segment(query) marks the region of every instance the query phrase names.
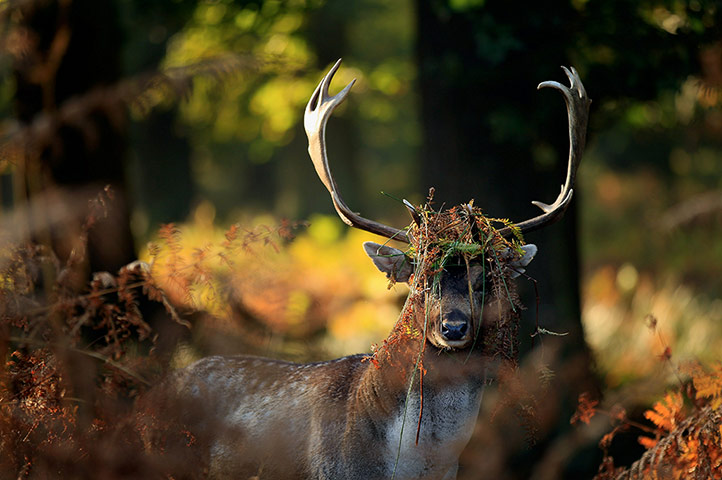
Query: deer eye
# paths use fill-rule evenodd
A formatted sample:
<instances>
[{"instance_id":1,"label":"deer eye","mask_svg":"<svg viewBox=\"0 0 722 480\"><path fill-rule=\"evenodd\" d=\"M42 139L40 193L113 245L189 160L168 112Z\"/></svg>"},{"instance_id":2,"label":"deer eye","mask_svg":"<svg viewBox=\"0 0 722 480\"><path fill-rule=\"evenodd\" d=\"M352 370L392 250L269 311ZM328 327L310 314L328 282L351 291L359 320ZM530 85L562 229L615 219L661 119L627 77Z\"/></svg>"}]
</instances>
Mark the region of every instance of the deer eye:
<instances>
[{"instance_id":1,"label":"deer eye","mask_svg":"<svg viewBox=\"0 0 722 480\"><path fill-rule=\"evenodd\" d=\"M471 267L469 271L469 276L471 280L472 287L474 291L480 291L483 287L487 277L485 269L480 265L476 265Z\"/></svg>"}]
</instances>

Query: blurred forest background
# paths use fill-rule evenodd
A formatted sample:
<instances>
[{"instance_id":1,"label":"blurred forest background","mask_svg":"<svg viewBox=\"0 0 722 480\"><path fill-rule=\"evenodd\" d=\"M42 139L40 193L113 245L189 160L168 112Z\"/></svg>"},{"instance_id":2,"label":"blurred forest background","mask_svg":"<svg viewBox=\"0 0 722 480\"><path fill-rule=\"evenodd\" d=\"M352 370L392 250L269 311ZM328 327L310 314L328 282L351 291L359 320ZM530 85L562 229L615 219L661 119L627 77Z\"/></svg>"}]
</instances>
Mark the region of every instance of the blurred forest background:
<instances>
[{"instance_id":1,"label":"blurred forest background","mask_svg":"<svg viewBox=\"0 0 722 480\"><path fill-rule=\"evenodd\" d=\"M330 90L334 93L356 77L349 99L330 120L327 137L330 160L346 202L365 216L401 227L410 222L399 197L420 205L433 185L437 203L449 206L474 199L489 215L520 221L538 214L531 200L553 201L564 178L568 145L566 112L559 93L535 88L542 80L566 81L559 65L576 67L593 102L588 137L573 204L562 222L526 238L541 250L528 272L538 283L521 281L525 312L520 375L523 393L491 395L483 408L478 431L462 459L461 478L591 478L602 460L597 441L611 427L602 421L579 428L568 425L580 393L587 391L638 416L676 379L669 359L719 362L722 337L722 4L703 0L577 0L538 2L477 0L0 0L0 94L1 130L0 183L4 318L2 340L4 405L13 405L40 380L26 379L25 391L12 382L22 362L70 330L74 349L95 355L79 363L99 377L114 364L145 379L120 396L133 396L151 376L209 354L247 352L306 362L366 351L389 332L406 292L399 285L390 291L360 247L373 236L348 229L340 222L307 157L302 112L317 82L337 57L345 59ZM141 302L139 309L157 341L154 367L139 365L147 351L132 341L140 322L121 341L77 327L60 328L52 306L62 299L111 287L92 272L115 272L138 258L153 262L154 277L164 286L166 310ZM59 403L74 405L80 427L99 415L93 377L83 380L68 366L63 373L69 394L53 393ZM627 465L644 451L634 435L615 439L616 459ZM9 265L22 265L33 286L22 292L9 279ZM10 246L36 244L34 271ZM43 309L51 334L38 335L37 311L26 306ZM548 331L566 334L529 338L537 323ZM167 321L167 310L178 311L183 318ZM20 307L19 294L33 301Z\"/></svg>"}]
</instances>

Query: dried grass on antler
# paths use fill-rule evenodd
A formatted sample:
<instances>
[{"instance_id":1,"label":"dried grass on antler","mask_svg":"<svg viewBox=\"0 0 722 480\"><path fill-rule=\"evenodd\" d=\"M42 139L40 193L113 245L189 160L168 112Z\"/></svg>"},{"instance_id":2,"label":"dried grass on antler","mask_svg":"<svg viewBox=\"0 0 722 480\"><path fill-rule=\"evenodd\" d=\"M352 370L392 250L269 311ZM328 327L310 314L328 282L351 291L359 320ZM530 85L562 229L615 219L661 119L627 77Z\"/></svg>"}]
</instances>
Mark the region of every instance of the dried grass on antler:
<instances>
[{"instance_id":1,"label":"dried grass on antler","mask_svg":"<svg viewBox=\"0 0 722 480\"><path fill-rule=\"evenodd\" d=\"M455 265L469 268L470 262L477 261L483 265L486 277L490 279L490 289L481 293L487 298L507 301L511 306L508 316L500 319L484 335L483 344L473 346L483 349L484 354L515 363L518 350L518 310L523 309L512 281L508 282L511 270L506 267L508 262L523 255L523 237L510 221L486 217L480 208L474 206L472 202L445 210L434 210L433 205L433 187L427 202L422 208L413 208L414 221L406 230L410 244L406 255L414 260L414 273L411 283L411 302L418 306L429 304L424 296L438 291L441 274L447 266ZM404 337L419 337L422 332L418 332L413 325L411 315L409 311L400 320L393 331L380 348L375 349L373 360L378 361L388 346L397 342ZM495 223L513 232L512 238L507 238L495 227ZM469 284L469 295L473 289ZM479 316L484 312L475 312Z\"/></svg>"},{"instance_id":2,"label":"dried grass on antler","mask_svg":"<svg viewBox=\"0 0 722 480\"><path fill-rule=\"evenodd\" d=\"M410 250L416 265L414 281L421 288L415 290L433 291L438 285L440 274L446 266L456 262L469 268L470 261L479 261L485 269L485 276L490 279L490 291L481 293L491 299L505 299L511 306L511 318L499 318L491 335L484 338L483 353L515 362L518 349L518 316L514 314L522 307L512 282L508 282L511 271L505 267L509 261L523 255L521 235L510 221L486 217L480 208L474 206L472 202L442 211L433 210L432 203L432 191L428 203L417 212L422 220L420 224L412 224L409 230L411 239ZM503 228L510 228L514 234L510 239L504 237L493 223L501 223ZM473 291L470 284L469 295ZM477 312L478 317L483 312Z\"/></svg>"}]
</instances>

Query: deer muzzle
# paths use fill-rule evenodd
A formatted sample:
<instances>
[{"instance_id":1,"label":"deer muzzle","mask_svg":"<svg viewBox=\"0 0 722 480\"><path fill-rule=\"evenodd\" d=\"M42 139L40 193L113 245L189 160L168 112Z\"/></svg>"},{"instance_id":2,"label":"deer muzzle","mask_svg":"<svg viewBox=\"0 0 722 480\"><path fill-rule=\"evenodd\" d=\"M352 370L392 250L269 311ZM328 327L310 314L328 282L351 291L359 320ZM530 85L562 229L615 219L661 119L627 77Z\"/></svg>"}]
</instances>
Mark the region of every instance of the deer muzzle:
<instances>
[{"instance_id":1,"label":"deer muzzle","mask_svg":"<svg viewBox=\"0 0 722 480\"><path fill-rule=\"evenodd\" d=\"M468 335L469 330L468 317L458 310L453 310L443 317L441 325L441 333L444 339L452 342L465 340Z\"/></svg>"}]
</instances>

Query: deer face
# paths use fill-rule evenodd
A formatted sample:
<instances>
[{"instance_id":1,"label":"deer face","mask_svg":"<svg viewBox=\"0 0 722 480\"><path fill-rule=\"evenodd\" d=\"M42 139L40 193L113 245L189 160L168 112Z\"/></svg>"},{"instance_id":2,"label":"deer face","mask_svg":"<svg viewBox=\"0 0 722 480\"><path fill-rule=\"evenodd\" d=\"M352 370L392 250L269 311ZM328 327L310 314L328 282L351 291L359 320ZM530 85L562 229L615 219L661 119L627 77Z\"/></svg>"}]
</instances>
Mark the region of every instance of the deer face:
<instances>
[{"instance_id":1,"label":"deer face","mask_svg":"<svg viewBox=\"0 0 722 480\"><path fill-rule=\"evenodd\" d=\"M427 327L429 341L436 347L446 349L463 349L471 346L479 326L480 315L483 311L481 303L488 299L489 291L489 284L482 265L476 262L469 265L468 270L465 262L452 262L439 275L438 280L431 285L431 289L426 298L425 310L423 314L423 320L428 322Z\"/></svg>"},{"instance_id":2,"label":"deer face","mask_svg":"<svg viewBox=\"0 0 722 480\"><path fill-rule=\"evenodd\" d=\"M484 267L481 260L466 262L461 259L449 261L436 279L427 285L421 286L423 302L416 313L416 323L421 331L426 323L427 338L431 344L440 349L461 349L470 348L474 343L475 337L485 319L490 318L498 318L505 304L503 300L492 296L489 269ZM395 281L408 283L415 270L411 260L401 250L371 242L365 242L364 249L379 270ZM525 253L522 257L509 260L506 264L509 279L521 274L537 252L536 246L530 244L523 247Z\"/></svg>"}]
</instances>

